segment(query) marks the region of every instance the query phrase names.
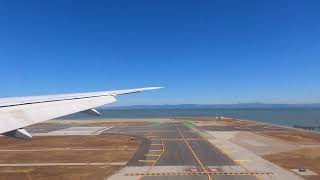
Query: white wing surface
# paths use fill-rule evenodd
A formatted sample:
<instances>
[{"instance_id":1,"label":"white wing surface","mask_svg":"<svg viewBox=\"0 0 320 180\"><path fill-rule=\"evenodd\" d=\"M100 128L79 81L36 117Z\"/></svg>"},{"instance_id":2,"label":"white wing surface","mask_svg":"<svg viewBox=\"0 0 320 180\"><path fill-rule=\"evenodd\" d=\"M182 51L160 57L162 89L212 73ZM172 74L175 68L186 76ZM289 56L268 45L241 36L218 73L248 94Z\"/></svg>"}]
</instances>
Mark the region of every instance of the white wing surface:
<instances>
[{"instance_id":1,"label":"white wing surface","mask_svg":"<svg viewBox=\"0 0 320 180\"><path fill-rule=\"evenodd\" d=\"M126 94L141 92L147 90L160 89L160 87L149 87L147 88L142 88L122 90L108 91L87 93L67 94L43 96L22 97L12 98L0 98L0 134L3 134L16 137L27 138L31 138L31 135L21 128L34 124L59 117L78 112L86 112L90 114L100 114L94 108L107 104L112 103L117 101L115 96Z\"/></svg>"}]
</instances>

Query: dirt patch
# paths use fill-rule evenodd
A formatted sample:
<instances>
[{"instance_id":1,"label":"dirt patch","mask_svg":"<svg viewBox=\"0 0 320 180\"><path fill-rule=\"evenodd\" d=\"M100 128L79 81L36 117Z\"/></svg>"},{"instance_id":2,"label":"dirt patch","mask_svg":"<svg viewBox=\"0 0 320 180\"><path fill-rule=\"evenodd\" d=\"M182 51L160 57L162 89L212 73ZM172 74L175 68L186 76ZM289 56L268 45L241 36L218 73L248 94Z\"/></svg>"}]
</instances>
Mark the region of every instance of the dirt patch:
<instances>
[{"instance_id":1,"label":"dirt patch","mask_svg":"<svg viewBox=\"0 0 320 180\"><path fill-rule=\"evenodd\" d=\"M320 133L317 133L305 131L290 131L284 132L278 131L280 132L261 132L261 134L269 136L283 140L293 142L304 145L319 145L320 143Z\"/></svg>"},{"instance_id":2,"label":"dirt patch","mask_svg":"<svg viewBox=\"0 0 320 180\"><path fill-rule=\"evenodd\" d=\"M105 134L89 136L36 136L30 141L7 137L0 137L0 149L25 149L48 148L102 148L106 148L131 147L135 147L138 145L137 142L131 141L129 136L121 135L109 134L111 135Z\"/></svg>"},{"instance_id":3,"label":"dirt patch","mask_svg":"<svg viewBox=\"0 0 320 180\"><path fill-rule=\"evenodd\" d=\"M318 174L320 174L320 148L306 148L302 149L286 152L262 156L264 158L284 168L289 169L294 169L304 167ZM315 176L303 176L308 178L306 179L316 180L320 179L319 175Z\"/></svg>"},{"instance_id":4,"label":"dirt patch","mask_svg":"<svg viewBox=\"0 0 320 180\"><path fill-rule=\"evenodd\" d=\"M115 172L119 170L123 166L50 166L46 167L0 167L0 180L11 180L24 179L51 180L55 179L64 180L72 180L76 179L81 180L93 179L98 180L102 180L106 179L106 177L110 176Z\"/></svg>"},{"instance_id":5,"label":"dirt patch","mask_svg":"<svg viewBox=\"0 0 320 180\"><path fill-rule=\"evenodd\" d=\"M82 136L36 136L30 141L22 140L6 137L0 137L0 163L4 164L27 163L97 163L120 162L128 162L133 156L141 142L140 140L132 141L131 137L124 135L117 135L112 134L108 135ZM68 166L64 165L62 166L36 166L14 167L0 167L0 179L104 179L122 167L118 166L103 165L91 166Z\"/></svg>"},{"instance_id":6,"label":"dirt patch","mask_svg":"<svg viewBox=\"0 0 320 180\"><path fill-rule=\"evenodd\" d=\"M9 152L0 152L0 163L3 164L10 163L8 164L15 163L95 163L118 162L125 162L129 160L133 154L131 153L136 149L128 149L126 150L111 150L113 151L105 150L101 150L97 151L91 150L75 151L71 150L47 151L35 151L29 152L31 151Z\"/></svg>"}]
</instances>

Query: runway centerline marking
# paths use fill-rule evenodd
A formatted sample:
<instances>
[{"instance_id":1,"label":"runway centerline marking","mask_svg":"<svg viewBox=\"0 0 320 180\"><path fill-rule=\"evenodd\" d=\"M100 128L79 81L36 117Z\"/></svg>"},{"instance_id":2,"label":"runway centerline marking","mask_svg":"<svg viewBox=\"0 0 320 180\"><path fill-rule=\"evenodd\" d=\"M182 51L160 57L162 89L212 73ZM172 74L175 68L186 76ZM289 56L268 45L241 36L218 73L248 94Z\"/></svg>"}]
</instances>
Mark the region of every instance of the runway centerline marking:
<instances>
[{"instance_id":1,"label":"runway centerline marking","mask_svg":"<svg viewBox=\"0 0 320 180\"><path fill-rule=\"evenodd\" d=\"M184 141L192 153L199 164L205 173L208 173L206 169L200 160L197 156L195 152L194 151L185 137L181 132L179 128L176 126L175 126L178 131L180 135L184 140ZM209 180L213 180L209 174L207 174Z\"/></svg>"}]
</instances>

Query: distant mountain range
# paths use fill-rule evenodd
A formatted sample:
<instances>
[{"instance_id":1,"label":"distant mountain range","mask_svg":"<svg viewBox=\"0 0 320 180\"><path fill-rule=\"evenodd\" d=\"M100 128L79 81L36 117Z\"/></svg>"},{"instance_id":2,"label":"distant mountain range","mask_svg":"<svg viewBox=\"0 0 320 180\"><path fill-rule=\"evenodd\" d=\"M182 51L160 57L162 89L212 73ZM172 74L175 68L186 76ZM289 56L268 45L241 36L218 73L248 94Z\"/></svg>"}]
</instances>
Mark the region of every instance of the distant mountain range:
<instances>
[{"instance_id":1,"label":"distant mountain range","mask_svg":"<svg viewBox=\"0 0 320 180\"><path fill-rule=\"evenodd\" d=\"M320 103L312 104L274 104L254 103L241 103L237 104L210 104L206 105L198 104L188 104L168 105L139 105L125 106L113 107L109 107L107 106L101 108L105 109L235 109L264 108L320 108Z\"/></svg>"}]
</instances>

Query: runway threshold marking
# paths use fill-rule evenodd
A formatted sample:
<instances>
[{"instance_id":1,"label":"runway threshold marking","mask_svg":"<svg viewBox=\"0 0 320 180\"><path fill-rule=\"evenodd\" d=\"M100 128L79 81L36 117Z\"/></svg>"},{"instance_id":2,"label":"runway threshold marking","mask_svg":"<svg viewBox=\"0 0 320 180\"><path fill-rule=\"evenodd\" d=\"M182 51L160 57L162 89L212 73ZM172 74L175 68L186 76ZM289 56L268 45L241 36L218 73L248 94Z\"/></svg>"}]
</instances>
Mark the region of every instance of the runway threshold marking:
<instances>
[{"instance_id":1,"label":"runway threshold marking","mask_svg":"<svg viewBox=\"0 0 320 180\"><path fill-rule=\"evenodd\" d=\"M189 149L192 153L195 158L205 173L208 173L206 169L200 160L197 156L195 152L194 151L185 137L181 132L179 128L176 126L175 126L178 131L180 135L184 140L184 141L188 147ZM207 175L209 180L213 180L211 176L208 174Z\"/></svg>"}]
</instances>

